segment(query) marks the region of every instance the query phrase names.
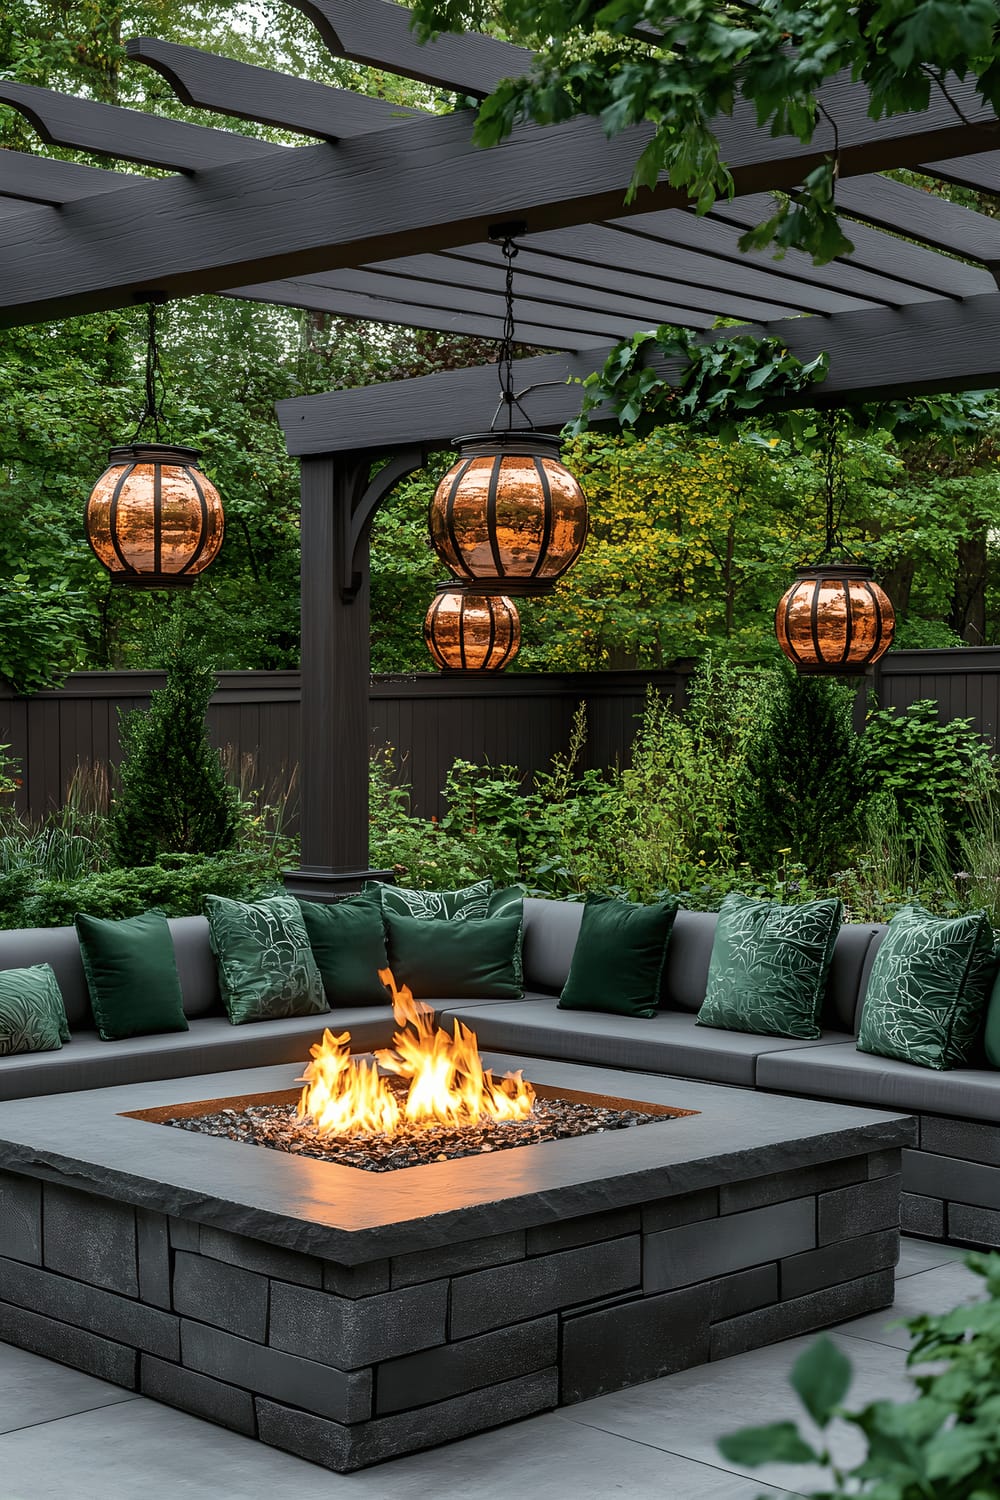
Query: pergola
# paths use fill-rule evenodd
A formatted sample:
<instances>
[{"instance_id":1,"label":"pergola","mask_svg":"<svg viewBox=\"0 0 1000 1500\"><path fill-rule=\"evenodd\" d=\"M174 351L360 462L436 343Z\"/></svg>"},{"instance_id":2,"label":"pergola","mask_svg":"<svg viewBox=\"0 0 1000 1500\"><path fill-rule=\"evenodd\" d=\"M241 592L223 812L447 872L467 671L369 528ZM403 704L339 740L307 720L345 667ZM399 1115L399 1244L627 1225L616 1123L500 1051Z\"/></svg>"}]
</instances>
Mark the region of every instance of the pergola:
<instances>
[{"instance_id":1,"label":"pergola","mask_svg":"<svg viewBox=\"0 0 1000 1500\"><path fill-rule=\"evenodd\" d=\"M822 90L824 118L835 121L839 162L838 205L855 252L820 268L795 251L780 261L738 250L740 234L762 217L772 190L792 191L834 146L832 125L823 124L811 146L760 131L744 106L717 126L736 196L701 218L665 179L625 205L625 189L647 133L638 127L608 141L596 121L581 118L552 128L525 127L489 152L474 147L470 112L433 116L163 41L141 38L127 44L130 58L161 73L182 101L219 114L276 125L313 141L292 147L2 81L0 101L22 113L47 143L167 170L170 176L151 178L7 150L0 152L0 326L39 321L166 296L211 292L393 324L499 338L503 315L503 265L488 237L495 224L522 220L527 231L518 260L518 337L554 352L515 366L536 427L558 428L579 409L580 393L566 381L597 368L618 339L665 321L705 330L726 316L777 338L802 359L827 350L831 372L807 397L810 405L1000 384L1000 222L879 174L900 167L986 194L1000 194L1000 124L968 86L953 86L923 113L872 121L865 91L845 77ZM316 894L352 885L367 867L368 537L372 516L392 486L460 432L487 427L497 400L496 370L490 366L282 402L278 416L302 470L302 864L292 888ZM474 97L487 96L500 78L525 72L529 53L473 34L417 44L404 9L385 0L292 0L311 18L332 54Z\"/></svg>"}]
</instances>

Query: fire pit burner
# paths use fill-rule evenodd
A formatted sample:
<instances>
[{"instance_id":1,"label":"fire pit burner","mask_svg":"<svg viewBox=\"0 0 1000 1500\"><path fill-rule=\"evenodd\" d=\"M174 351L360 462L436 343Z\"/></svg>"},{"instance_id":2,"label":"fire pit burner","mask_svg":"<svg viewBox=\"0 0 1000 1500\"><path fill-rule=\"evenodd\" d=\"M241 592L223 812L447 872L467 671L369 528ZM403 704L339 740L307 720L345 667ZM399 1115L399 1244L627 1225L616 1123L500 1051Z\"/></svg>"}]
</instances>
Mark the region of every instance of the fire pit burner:
<instances>
[{"instance_id":1,"label":"fire pit burner","mask_svg":"<svg viewBox=\"0 0 1000 1500\"><path fill-rule=\"evenodd\" d=\"M248 1102L237 1100L210 1113L161 1114L159 1122L190 1131L374 1172L383 1172L596 1133L633 1128L674 1118L675 1114L629 1106L629 1101L537 1096L532 1114L520 1120L483 1120L472 1126L429 1125L403 1128L390 1135L336 1136L321 1132L309 1119L298 1118L295 1102ZM403 1103L406 1095L406 1084L393 1078L388 1085Z\"/></svg>"}]
</instances>

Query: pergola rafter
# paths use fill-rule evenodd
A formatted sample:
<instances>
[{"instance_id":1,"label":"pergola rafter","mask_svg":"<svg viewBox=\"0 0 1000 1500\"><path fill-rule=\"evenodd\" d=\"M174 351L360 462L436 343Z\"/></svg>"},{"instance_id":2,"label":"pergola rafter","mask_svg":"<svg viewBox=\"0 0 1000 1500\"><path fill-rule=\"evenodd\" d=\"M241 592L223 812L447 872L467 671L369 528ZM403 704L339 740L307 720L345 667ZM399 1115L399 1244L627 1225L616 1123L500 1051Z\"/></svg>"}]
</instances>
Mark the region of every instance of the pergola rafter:
<instances>
[{"instance_id":1,"label":"pergola rafter","mask_svg":"<svg viewBox=\"0 0 1000 1500\"><path fill-rule=\"evenodd\" d=\"M995 218L878 174L901 167L985 193L1000 193L1000 124L968 85L956 84L921 113L871 120L864 86L838 76L822 88L823 122L811 145L762 132L744 104L717 125L721 151L734 176L735 196L700 218L665 178L626 205L625 188L648 132L638 127L609 141L593 119L522 129L488 153L473 146L471 112L432 115L144 36L127 46L135 65L154 69L183 103L217 115L279 128L300 143L286 144L0 82L0 102L21 111L47 143L171 173L159 178L0 150L0 326L104 309L152 296L214 292L376 322L492 337L502 332L503 268L488 231L501 220L525 222L516 277L520 339L556 351L516 366L538 426L559 427L579 408L580 392L567 382L601 365L613 341L666 320L707 331L720 316L779 339L803 359L828 351L830 376L804 398L812 405L1000 383L1000 225ZM428 444L446 445L457 431L488 425L498 394L496 367L281 403L289 450L302 458L304 763L302 768L303 860L319 884L366 861L367 528L390 479L417 468ZM477 99L531 63L525 51L483 36L444 36L423 47L410 30L408 12L386 0L290 0L312 19L332 54ZM741 235L768 214L773 190L794 191L834 145L838 148L838 203L853 253L818 268L796 251L779 260L738 249ZM388 454L394 460L375 482L375 463Z\"/></svg>"}]
</instances>

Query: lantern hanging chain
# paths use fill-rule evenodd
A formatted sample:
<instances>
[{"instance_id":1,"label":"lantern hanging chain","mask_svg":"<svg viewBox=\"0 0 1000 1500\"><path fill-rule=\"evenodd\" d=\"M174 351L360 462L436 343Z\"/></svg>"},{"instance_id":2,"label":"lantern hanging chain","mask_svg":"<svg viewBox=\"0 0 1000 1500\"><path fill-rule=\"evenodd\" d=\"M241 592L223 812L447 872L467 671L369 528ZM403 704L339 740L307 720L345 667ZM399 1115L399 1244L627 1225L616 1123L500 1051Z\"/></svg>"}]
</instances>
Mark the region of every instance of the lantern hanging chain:
<instances>
[{"instance_id":1,"label":"lantern hanging chain","mask_svg":"<svg viewBox=\"0 0 1000 1500\"><path fill-rule=\"evenodd\" d=\"M151 299L147 305L147 343L145 365L145 404L132 439L133 443L137 441L147 420L152 422L156 442L161 441L160 424L164 416L166 386L157 337L157 303Z\"/></svg>"},{"instance_id":2,"label":"lantern hanging chain","mask_svg":"<svg viewBox=\"0 0 1000 1500\"><path fill-rule=\"evenodd\" d=\"M506 262L505 287L505 311L503 328L498 350L498 373L501 391L501 399L491 425L491 432L495 427L501 410L507 406L507 430L512 430L515 407L530 428L531 423L514 389L514 359L516 326L514 312L514 262L518 254L518 248L512 235L505 235L500 242L502 254Z\"/></svg>"},{"instance_id":3,"label":"lantern hanging chain","mask_svg":"<svg viewBox=\"0 0 1000 1500\"><path fill-rule=\"evenodd\" d=\"M822 551L812 566L819 566L826 562L837 561L859 562L857 556L846 546L841 533L840 526L845 500L845 492L842 449L838 437L838 410L832 409L825 414L826 432L823 442L823 464L826 517L825 522L825 543Z\"/></svg>"}]
</instances>

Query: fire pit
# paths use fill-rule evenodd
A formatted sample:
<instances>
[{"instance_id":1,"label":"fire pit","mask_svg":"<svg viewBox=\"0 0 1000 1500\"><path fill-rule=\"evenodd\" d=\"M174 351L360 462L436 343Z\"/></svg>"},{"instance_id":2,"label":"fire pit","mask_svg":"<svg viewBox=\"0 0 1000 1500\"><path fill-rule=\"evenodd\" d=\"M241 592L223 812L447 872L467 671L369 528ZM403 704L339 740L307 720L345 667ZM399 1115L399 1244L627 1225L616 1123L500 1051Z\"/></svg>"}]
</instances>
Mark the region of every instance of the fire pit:
<instances>
[{"instance_id":1,"label":"fire pit","mask_svg":"<svg viewBox=\"0 0 1000 1500\"><path fill-rule=\"evenodd\" d=\"M834 1322L890 1303L898 1242L899 1148L912 1140L913 1122L899 1116L656 1077L522 1058L490 1057L494 1080L519 1071L536 1096L655 1118L649 1123L378 1172L187 1129L196 1116L261 1109L295 1113L296 1069L285 1066L0 1103L0 1337L343 1472Z\"/></svg>"}]
</instances>

